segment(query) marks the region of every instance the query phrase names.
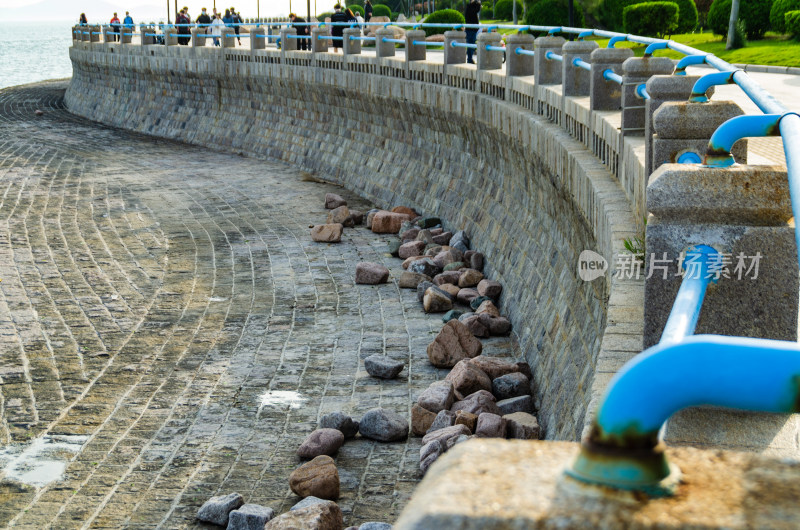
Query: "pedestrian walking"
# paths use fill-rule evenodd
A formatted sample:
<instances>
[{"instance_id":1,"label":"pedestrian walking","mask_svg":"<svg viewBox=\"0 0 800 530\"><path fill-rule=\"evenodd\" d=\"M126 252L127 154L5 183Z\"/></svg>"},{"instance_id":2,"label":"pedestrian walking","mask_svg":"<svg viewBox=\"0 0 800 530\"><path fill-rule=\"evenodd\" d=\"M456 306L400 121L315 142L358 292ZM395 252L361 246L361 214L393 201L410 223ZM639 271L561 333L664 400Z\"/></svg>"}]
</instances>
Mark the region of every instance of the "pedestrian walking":
<instances>
[{"instance_id":1,"label":"pedestrian walking","mask_svg":"<svg viewBox=\"0 0 800 530\"><path fill-rule=\"evenodd\" d=\"M372 17L373 13L373 8L372 4L370 0L365 0L364 7L364 20L365 22L369 22Z\"/></svg>"},{"instance_id":2,"label":"pedestrian walking","mask_svg":"<svg viewBox=\"0 0 800 530\"><path fill-rule=\"evenodd\" d=\"M471 0L465 11L465 20L466 24L479 24L479 18L481 7L479 0ZM478 30L477 28L466 28L466 42L469 44L475 44L477 36ZM474 48L467 48L467 63L474 64L473 60Z\"/></svg>"},{"instance_id":3,"label":"pedestrian walking","mask_svg":"<svg viewBox=\"0 0 800 530\"><path fill-rule=\"evenodd\" d=\"M115 35L111 35L113 41L119 40L119 36L121 25L120 19L118 17L116 12L115 12L110 22L111 28Z\"/></svg>"},{"instance_id":4,"label":"pedestrian walking","mask_svg":"<svg viewBox=\"0 0 800 530\"><path fill-rule=\"evenodd\" d=\"M334 52L337 52L342 45L342 37L345 26L338 24L350 21L348 15L342 11L342 6L337 3L334 7L334 13L331 17L331 34L333 38L333 42Z\"/></svg>"},{"instance_id":5,"label":"pedestrian walking","mask_svg":"<svg viewBox=\"0 0 800 530\"><path fill-rule=\"evenodd\" d=\"M212 39L215 46L219 47L220 43L219 39L221 36L224 26L225 28L223 21L220 19L219 14L216 14L213 19L209 28Z\"/></svg>"},{"instance_id":6,"label":"pedestrian walking","mask_svg":"<svg viewBox=\"0 0 800 530\"><path fill-rule=\"evenodd\" d=\"M305 35L309 35L309 27L306 23L305 19L302 18L293 13L292 12L289 16L293 27L295 28L298 36ZM311 50L310 45L307 38L299 38L298 41L298 49L303 50Z\"/></svg>"},{"instance_id":7,"label":"pedestrian walking","mask_svg":"<svg viewBox=\"0 0 800 530\"><path fill-rule=\"evenodd\" d=\"M88 25L87 17L86 17L85 13L81 13L79 19L79 25Z\"/></svg>"},{"instance_id":8,"label":"pedestrian walking","mask_svg":"<svg viewBox=\"0 0 800 530\"><path fill-rule=\"evenodd\" d=\"M230 10L233 21L233 27L236 35L237 41L241 46L240 33L240 25L244 22L238 12L236 12L234 7L231 7Z\"/></svg>"}]
</instances>

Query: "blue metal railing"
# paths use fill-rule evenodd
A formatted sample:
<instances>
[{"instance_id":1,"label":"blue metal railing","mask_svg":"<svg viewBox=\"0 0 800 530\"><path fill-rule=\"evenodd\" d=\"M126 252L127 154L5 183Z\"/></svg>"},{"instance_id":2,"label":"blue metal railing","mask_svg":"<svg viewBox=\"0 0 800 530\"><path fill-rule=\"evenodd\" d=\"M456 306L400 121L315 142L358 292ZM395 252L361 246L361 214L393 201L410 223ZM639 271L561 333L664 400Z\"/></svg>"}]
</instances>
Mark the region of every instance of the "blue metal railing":
<instances>
[{"instance_id":1,"label":"blue metal railing","mask_svg":"<svg viewBox=\"0 0 800 530\"><path fill-rule=\"evenodd\" d=\"M624 79L620 75L616 73L611 69L607 69L603 71L603 78L609 81L622 85Z\"/></svg>"},{"instance_id":2,"label":"blue metal railing","mask_svg":"<svg viewBox=\"0 0 800 530\"><path fill-rule=\"evenodd\" d=\"M556 54L555 52L551 51L547 51L545 54L545 58L549 60L553 60L561 62L563 61L563 59L562 55Z\"/></svg>"}]
</instances>

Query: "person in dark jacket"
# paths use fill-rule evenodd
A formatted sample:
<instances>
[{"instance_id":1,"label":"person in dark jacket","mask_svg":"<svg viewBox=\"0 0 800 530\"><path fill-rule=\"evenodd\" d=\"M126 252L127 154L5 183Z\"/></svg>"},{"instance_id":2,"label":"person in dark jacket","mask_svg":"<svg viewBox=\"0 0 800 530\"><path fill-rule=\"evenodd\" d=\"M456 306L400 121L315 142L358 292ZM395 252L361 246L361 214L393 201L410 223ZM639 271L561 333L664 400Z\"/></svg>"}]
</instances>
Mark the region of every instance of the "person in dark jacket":
<instances>
[{"instance_id":1,"label":"person in dark jacket","mask_svg":"<svg viewBox=\"0 0 800 530\"><path fill-rule=\"evenodd\" d=\"M178 43L181 45L188 45L190 41L190 29L188 24L191 24L191 21L186 14L186 11L184 7L177 15L175 23L177 27L178 37Z\"/></svg>"},{"instance_id":2,"label":"person in dark jacket","mask_svg":"<svg viewBox=\"0 0 800 530\"><path fill-rule=\"evenodd\" d=\"M477 0L471 0L467 6L465 12L465 20L466 24L479 24L479 17L481 9L481 3ZM468 28L466 31L466 42L469 44L475 44L478 31L478 28ZM467 63L474 64L473 58L474 48L467 48Z\"/></svg>"},{"instance_id":3,"label":"person in dark jacket","mask_svg":"<svg viewBox=\"0 0 800 530\"><path fill-rule=\"evenodd\" d=\"M115 12L110 22L111 30L116 35L111 35L111 41L119 41L120 37L119 33L121 28L121 23L118 17L116 12Z\"/></svg>"},{"instance_id":4,"label":"person in dark jacket","mask_svg":"<svg viewBox=\"0 0 800 530\"><path fill-rule=\"evenodd\" d=\"M201 15L199 15L196 21L200 28L206 28L212 23L211 17L207 13L206 8L202 8Z\"/></svg>"},{"instance_id":5,"label":"person in dark jacket","mask_svg":"<svg viewBox=\"0 0 800 530\"><path fill-rule=\"evenodd\" d=\"M332 23L344 23L349 21L348 15L342 11L342 7L339 3L334 6L334 13L331 17L331 35L334 37L333 42L334 52L338 52L338 48L342 46L342 38L345 27L344 25L336 25Z\"/></svg>"},{"instance_id":6,"label":"person in dark jacket","mask_svg":"<svg viewBox=\"0 0 800 530\"><path fill-rule=\"evenodd\" d=\"M365 0L364 9L365 14L364 15L364 20L365 22L369 22L373 14L373 7L370 0Z\"/></svg>"},{"instance_id":7,"label":"person in dark jacket","mask_svg":"<svg viewBox=\"0 0 800 530\"><path fill-rule=\"evenodd\" d=\"M240 25L243 21L239 13L235 11L235 7L231 7L230 10L231 16L233 20L234 27L234 31L236 35L237 41L241 45L240 34Z\"/></svg>"},{"instance_id":8,"label":"person in dark jacket","mask_svg":"<svg viewBox=\"0 0 800 530\"><path fill-rule=\"evenodd\" d=\"M293 13L290 13L289 17L292 23L292 26L295 27L298 36L305 35L309 35L309 26L303 24L307 23L304 18L300 17ZM298 41L298 49L303 50L310 50L310 45L307 38L299 38Z\"/></svg>"},{"instance_id":9,"label":"person in dark jacket","mask_svg":"<svg viewBox=\"0 0 800 530\"><path fill-rule=\"evenodd\" d=\"M86 17L85 13L81 13L79 21L79 25L88 25L87 17Z\"/></svg>"}]
</instances>

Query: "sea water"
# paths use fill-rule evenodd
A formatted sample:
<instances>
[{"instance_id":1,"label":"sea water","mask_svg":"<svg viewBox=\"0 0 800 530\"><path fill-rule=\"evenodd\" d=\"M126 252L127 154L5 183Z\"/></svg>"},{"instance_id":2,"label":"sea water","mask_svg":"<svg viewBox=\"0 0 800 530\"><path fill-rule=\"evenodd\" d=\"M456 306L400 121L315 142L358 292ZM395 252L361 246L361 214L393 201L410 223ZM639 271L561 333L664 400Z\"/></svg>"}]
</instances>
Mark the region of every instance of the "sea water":
<instances>
[{"instance_id":1,"label":"sea water","mask_svg":"<svg viewBox=\"0 0 800 530\"><path fill-rule=\"evenodd\" d=\"M0 88L52 79L72 77L72 69L68 51L71 44L71 28L73 24L69 21L53 22L0 22Z\"/></svg>"}]
</instances>

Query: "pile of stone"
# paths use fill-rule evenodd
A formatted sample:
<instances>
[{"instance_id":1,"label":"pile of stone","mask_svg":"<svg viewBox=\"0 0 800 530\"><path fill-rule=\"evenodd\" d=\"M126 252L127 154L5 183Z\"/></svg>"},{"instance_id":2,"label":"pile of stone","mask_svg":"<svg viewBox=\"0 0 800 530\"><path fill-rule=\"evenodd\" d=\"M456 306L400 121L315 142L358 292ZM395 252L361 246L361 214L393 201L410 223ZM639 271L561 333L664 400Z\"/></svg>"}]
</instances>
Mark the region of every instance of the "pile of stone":
<instances>
[{"instance_id":1,"label":"pile of stone","mask_svg":"<svg viewBox=\"0 0 800 530\"><path fill-rule=\"evenodd\" d=\"M311 225L311 236L313 241L333 243L340 242L344 227L352 227L363 224L364 216L362 212L355 210L349 210L346 202L341 196L331 193L327 193L325 199L325 208L330 210L325 224Z\"/></svg>"}]
</instances>

